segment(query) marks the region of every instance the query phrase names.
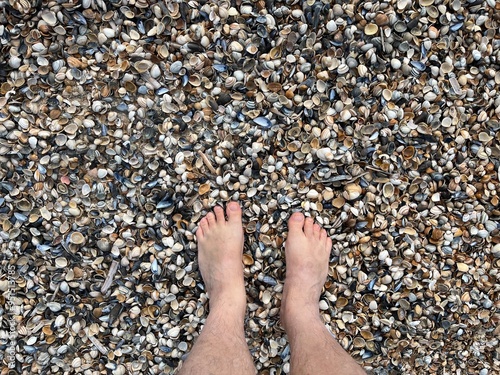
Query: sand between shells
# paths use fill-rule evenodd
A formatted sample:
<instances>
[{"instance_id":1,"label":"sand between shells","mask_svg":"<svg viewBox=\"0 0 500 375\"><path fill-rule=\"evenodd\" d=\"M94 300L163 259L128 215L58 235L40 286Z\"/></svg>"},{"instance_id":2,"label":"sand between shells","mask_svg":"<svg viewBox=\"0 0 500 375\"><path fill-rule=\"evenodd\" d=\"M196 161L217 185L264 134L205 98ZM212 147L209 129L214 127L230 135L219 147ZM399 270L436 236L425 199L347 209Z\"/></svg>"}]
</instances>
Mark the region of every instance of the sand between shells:
<instances>
[{"instance_id":1,"label":"sand between shells","mask_svg":"<svg viewBox=\"0 0 500 375\"><path fill-rule=\"evenodd\" d=\"M0 2L0 236L1 255L0 356L5 366L12 362L18 374L170 374L190 349L204 323L209 308L198 268L194 233L201 218L215 205L236 199L243 205L246 240L244 262L248 301L247 334L249 347L261 374L288 374L290 350L278 316L286 267L283 248L287 217L298 209L315 218L334 240L329 275L320 303L321 315L342 344L367 370L375 374L495 374L500 372L500 275L499 174L500 162L500 49L498 1L394 0L386 2L256 1L206 1L86 0L75 2L13 0ZM17 339L9 337L12 321L16 326ZM6 354L9 347L15 350L15 362Z\"/></svg>"}]
</instances>

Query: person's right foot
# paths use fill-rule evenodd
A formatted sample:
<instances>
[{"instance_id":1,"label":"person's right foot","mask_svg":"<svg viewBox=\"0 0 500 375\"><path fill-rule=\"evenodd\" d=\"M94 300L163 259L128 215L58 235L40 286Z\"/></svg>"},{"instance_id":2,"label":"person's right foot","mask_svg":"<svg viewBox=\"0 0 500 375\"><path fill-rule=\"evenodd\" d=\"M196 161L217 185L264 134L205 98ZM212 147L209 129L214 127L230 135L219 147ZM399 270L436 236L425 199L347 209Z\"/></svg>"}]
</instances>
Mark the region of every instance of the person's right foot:
<instances>
[{"instance_id":1,"label":"person's right foot","mask_svg":"<svg viewBox=\"0 0 500 375\"><path fill-rule=\"evenodd\" d=\"M310 313L319 317L319 301L322 289L328 274L328 266L332 242L324 229L314 222L312 218L305 218L302 213L293 213L288 222L289 233L285 245L286 263L287 267L281 307L281 320L286 329L287 322L299 315L305 316Z\"/></svg>"},{"instance_id":2,"label":"person's right foot","mask_svg":"<svg viewBox=\"0 0 500 375\"><path fill-rule=\"evenodd\" d=\"M227 204L226 212L228 219L225 219L223 207L217 206L201 220L196 234L198 243L199 267L210 298L210 307L211 311L218 307L223 307L226 315L235 310L239 316L243 317L246 309L246 302L242 258L244 236L242 224L242 210L237 202L231 202Z\"/></svg>"}]
</instances>

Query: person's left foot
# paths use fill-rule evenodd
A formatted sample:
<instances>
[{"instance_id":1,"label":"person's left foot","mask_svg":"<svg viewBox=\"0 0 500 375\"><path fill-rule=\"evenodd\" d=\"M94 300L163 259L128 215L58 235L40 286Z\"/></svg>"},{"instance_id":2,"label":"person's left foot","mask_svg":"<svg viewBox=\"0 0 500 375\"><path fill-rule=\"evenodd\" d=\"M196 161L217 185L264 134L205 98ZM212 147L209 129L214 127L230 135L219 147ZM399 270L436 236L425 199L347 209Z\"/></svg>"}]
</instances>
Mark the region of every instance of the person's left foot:
<instances>
[{"instance_id":1,"label":"person's left foot","mask_svg":"<svg viewBox=\"0 0 500 375\"><path fill-rule=\"evenodd\" d=\"M231 309L238 313L245 314L246 306L242 259L244 236L242 224L242 210L237 202L229 202L226 209L228 220L225 219L223 207L217 206L201 220L196 235L198 244L199 260L199 267L210 298L210 310L223 306L224 310Z\"/></svg>"}]
</instances>

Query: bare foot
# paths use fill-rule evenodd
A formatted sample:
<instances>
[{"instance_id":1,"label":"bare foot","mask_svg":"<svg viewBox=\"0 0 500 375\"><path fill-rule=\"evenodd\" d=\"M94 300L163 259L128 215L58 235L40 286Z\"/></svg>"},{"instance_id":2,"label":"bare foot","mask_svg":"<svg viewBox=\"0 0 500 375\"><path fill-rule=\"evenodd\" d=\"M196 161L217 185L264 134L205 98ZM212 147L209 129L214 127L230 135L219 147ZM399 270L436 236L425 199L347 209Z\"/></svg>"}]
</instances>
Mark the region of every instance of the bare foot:
<instances>
[{"instance_id":1,"label":"bare foot","mask_svg":"<svg viewBox=\"0 0 500 375\"><path fill-rule=\"evenodd\" d=\"M225 219L223 207L218 206L214 207L214 213L210 212L201 220L196 235L198 243L199 263L200 270L210 298L210 310L224 306L224 310L230 309L235 312L245 314L246 304L242 259L244 236L242 224L242 210L237 202L229 202L226 209L228 220Z\"/></svg>"},{"instance_id":2,"label":"bare foot","mask_svg":"<svg viewBox=\"0 0 500 375\"><path fill-rule=\"evenodd\" d=\"M288 222L289 233L285 244L286 260L287 267L281 309L281 318L286 329L287 321L293 320L297 314L319 316L319 301L322 289L328 274L328 265L332 242L324 229L314 222L312 218L305 218L302 213L293 213Z\"/></svg>"}]
</instances>

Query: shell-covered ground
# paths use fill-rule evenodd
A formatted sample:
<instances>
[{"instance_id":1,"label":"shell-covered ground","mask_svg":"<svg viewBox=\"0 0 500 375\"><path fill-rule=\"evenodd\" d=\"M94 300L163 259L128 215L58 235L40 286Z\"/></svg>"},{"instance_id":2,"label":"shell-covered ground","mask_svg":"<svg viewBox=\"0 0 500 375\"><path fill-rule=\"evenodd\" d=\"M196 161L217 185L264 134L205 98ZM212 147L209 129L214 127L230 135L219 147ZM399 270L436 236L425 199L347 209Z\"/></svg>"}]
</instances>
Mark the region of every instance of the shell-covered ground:
<instances>
[{"instance_id":1,"label":"shell-covered ground","mask_svg":"<svg viewBox=\"0 0 500 375\"><path fill-rule=\"evenodd\" d=\"M499 204L500 134L500 2L494 0L286 1L213 1L86 0L80 1L0 0L0 232L1 260L0 355L3 371L22 374L166 374L174 372L200 332L208 312L207 298L198 269L195 234L200 219L215 205L236 199L243 206L246 237L244 261L248 297L247 338L260 374L289 373L289 347L279 320L280 299L286 268L283 247L290 213L301 210L325 227L333 240L329 275L320 304L322 315L345 349L368 371L377 374L500 374L500 213Z\"/></svg>"}]
</instances>

